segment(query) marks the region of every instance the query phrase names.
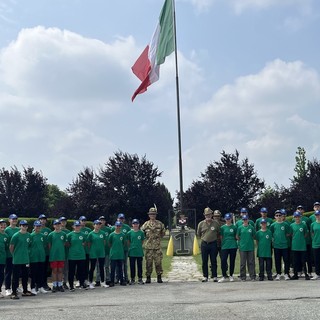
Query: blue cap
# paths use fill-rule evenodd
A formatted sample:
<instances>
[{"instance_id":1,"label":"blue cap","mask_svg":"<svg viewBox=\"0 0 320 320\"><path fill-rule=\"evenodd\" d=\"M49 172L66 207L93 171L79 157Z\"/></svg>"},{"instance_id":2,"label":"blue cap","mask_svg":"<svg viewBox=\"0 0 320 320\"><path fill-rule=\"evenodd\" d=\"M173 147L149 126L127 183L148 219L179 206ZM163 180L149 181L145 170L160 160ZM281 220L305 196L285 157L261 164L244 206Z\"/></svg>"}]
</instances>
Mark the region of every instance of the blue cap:
<instances>
[{"instance_id":1,"label":"blue cap","mask_svg":"<svg viewBox=\"0 0 320 320\"><path fill-rule=\"evenodd\" d=\"M85 220L86 222L87 218L84 216L80 216L78 220L80 221L84 221Z\"/></svg>"},{"instance_id":2,"label":"blue cap","mask_svg":"<svg viewBox=\"0 0 320 320\"><path fill-rule=\"evenodd\" d=\"M312 205L315 206L320 206L320 202L316 202Z\"/></svg>"},{"instance_id":3,"label":"blue cap","mask_svg":"<svg viewBox=\"0 0 320 320\"><path fill-rule=\"evenodd\" d=\"M260 224L265 223L267 223L267 220L265 219L261 219Z\"/></svg>"},{"instance_id":4,"label":"blue cap","mask_svg":"<svg viewBox=\"0 0 320 320\"><path fill-rule=\"evenodd\" d=\"M20 225L28 225L28 224L27 220L21 220L19 224Z\"/></svg>"},{"instance_id":5,"label":"blue cap","mask_svg":"<svg viewBox=\"0 0 320 320\"><path fill-rule=\"evenodd\" d=\"M106 220L105 216L101 216L100 215L99 220Z\"/></svg>"},{"instance_id":6,"label":"blue cap","mask_svg":"<svg viewBox=\"0 0 320 320\"><path fill-rule=\"evenodd\" d=\"M315 215L320 215L320 211L318 209L316 212L315 210Z\"/></svg>"},{"instance_id":7,"label":"blue cap","mask_svg":"<svg viewBox=\"0 0 320 320\"><path fill-rule=\"evenodd\" d=\"M301 217L301 213L296 211L295 213L294 211L293 217Z\"/></svg>"},{"instance_id":8,"label":"blue cap","mask_svg":"<svg viewBox=\"0 0 320 320\"><path fill-rule=\"evenodd\" d=\"M303 209L305 208L301 205L298 205L296 209Z\"/></svg>"},{"instance_id":9,"label":"blue cap","mask_svg":"<svg viewBox=\"0 0 320 320\"><path fill-rule=\"evenodd\" d=\"M58 219L61 221L67 221L67 218L63 216Z\"/></svg>"},{"instance_id":10,"label":"blue cap","mask_svg":"<svg viewBox=\"0 0 320 320\"><path fill-rule=\"evenodd\" d=\"M5 223L7 222L3 219L0 219L0 225L1 223Z\"/></svg>"},{"instance_id":11,"label":"blue cap","mask_svg":"<svg viewBox=\"0 0 320 320\"><path fill-rule=\"evenodd\" d=\"M94 222L92 223L97 224L101 224L101 221L99 220L94 220Z\"/></svg>"},{"instance_id":12,"label":"blue cap","mask_svg":"<svg viewBox=\"0 0 320 320\"><path fill-rule=\"evenodd\" d=\"M59 219L55 219L53 222L53 225L61 224L61 221Z\"/></svg>"},{"instance_id":13,"label":"blue cap","mask_svg":"<svg viewBox=\"0 0 320 320\"><path fill-rule=\"evenodd\" d=\"M119 213L118 215L118 219L119 219L123 218L124 220L125 216L123 213Z\"/></svg>"},{"instance_id":14,"label":"blue cap","mask_svg":"<svg viewBox=\"0 0 320 320\"><path fill-rule=\"evenodd\" d=\"M247 215L243 215L242 218L242 220L248 220L248 216Z\"/></svg>"},{"instance_id":15,"label":"blue cap","mask_svg":"<svg viewBox=\"0 0 320 320\"><path fill-rule=\"evenodd\" d=\"M246 208L241 208L240 213L247 213L248 212Z\"/></svg>"},{"instance_id":16,"label":"blue cap","mask_svg":"<svg viewBox=\"0 0 320 320\"><path fill-rule=\"evenodd\" d=\"M132 224L139 224L139 220L137 219L133 219L132 222Z\"/></svg>"},{"instance_id":17,"label":"blue cap","mask_svg":"<svg viewBox=\"0 0 320 320\"><path fill-rule=\"evenodd\" d=\"M74 220L73 226L81 226L81 225L80 221L76 220L75 222Z\"/></svg>"},{"instance_id":18,"label":"blue cap","mask_svg":"<svg viewBox=\"0 0 320 320\"><path fill-rule=\"evenodd\" d=\"M230 213L226 213L224 216L224 219L227 220L231 220L232 219L232 215Z\"/></svg>"},{"instance_id":19,"label":"blue cap","mask_svg":"<svg viewBox=\"0 0 320 320\"><path fill-rule=\"evenodd\" d=\"M35 220L37 221L34 221L33 226L37 227L41 227L42 225L40 221L39 220Z\"/></svg>"},{"instance_id":20,"label":"blue cap","mask_svg":"<svg viewBox=\"0 0 320 320\"><path fill-rule=\"evenodd\" d=\"M283 215L287 215L287 213L285 209L280 209L281 214Z\"/></svg>"},{"instance_id":21,"label":"blue cap","mask_svg":"<svg viewBox=\"0 0 320 320\"><path fill-rule=\"evenodd\" d=\"M121 226L122 224L120 221L116 221L115 224L115 226Z\"/></svg>"},{"instance_id":22,"label":"blue cap","mask_svg":"<svg viewBox=\"0 0 320 320\"><path fill-rule=\"evenodd\" d=\"M10 216L9 214L9 219L18 219L18 216L15 214L11 214Z\"/></svg>"},{"instance_id":23,"label":"blue cap","mask_svg":"<svg viewBox=\"0 0 320 320\"><path fill-rule=\"evenodd\" d=\"M38 218L39 219L47 219L46 215L44 214L40 214Z\"/></svg>"},{"instance_id":24,"label":"blue cap","mask_svg":"<svg viewBox=\"0 0 320 320\"><path fill-rule=\"evenodd\" d=\"M266 207L262 207L260 210L260 212L267 213L268 213L268 211Z\"/></svg>"}]
</instances>

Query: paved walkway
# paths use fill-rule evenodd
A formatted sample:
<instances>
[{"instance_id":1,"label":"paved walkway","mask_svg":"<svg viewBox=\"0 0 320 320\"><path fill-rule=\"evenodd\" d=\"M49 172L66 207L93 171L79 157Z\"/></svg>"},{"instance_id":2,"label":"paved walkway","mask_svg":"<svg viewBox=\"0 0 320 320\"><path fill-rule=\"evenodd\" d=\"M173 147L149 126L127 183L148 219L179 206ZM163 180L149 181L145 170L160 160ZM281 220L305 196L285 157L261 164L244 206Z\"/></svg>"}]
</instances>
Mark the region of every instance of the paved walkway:
<instances>
[{"instance_id":1,"label":"paved walkway","mask_svg":"<svg viewBox=\"0 0 320 320\"><path fill-rule=\"evenodd\" d=\"M192 256L174 256L172 262L172 270L168 273L167 278L168 281L171 282L177 281L181 282L194 281L198 281L202 278L202 274L199 272L198 267Z\"/></svg>"}]
</instances>

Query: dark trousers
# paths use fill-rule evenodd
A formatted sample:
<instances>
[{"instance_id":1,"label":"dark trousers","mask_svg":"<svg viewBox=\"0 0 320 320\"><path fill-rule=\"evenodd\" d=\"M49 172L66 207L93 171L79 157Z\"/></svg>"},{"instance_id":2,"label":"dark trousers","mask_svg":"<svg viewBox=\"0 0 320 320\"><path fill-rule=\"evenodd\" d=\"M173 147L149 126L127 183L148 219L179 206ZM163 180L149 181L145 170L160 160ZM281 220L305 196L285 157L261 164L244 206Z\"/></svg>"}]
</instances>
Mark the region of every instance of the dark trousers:
<instances>
[{"instance_id":1,"label":"dark trousers","mask_svg":"<svg viewBox=\"0 0 320 320\"><path fill-rule=\"evenodd\" d=\"M217 247L217 241L215 241L208 243L202 240L201 245L202 266L203 277L208 278L208 260L210 256L211 268L212 276L217 278L217 256L218 252Z\"/></svg>"},{"instance_id":2,"label":"dark trousers","mask_svg":"<svg viewBox=\"0 0 320 320\"><path fill-rule=\"evenodd\" d=\"M49 256L46 256L46 259L44 263L44 268L43 279L43 283L46 288L48 285L47 280L48 276L49 260Z\"/></svg>"},{"instance_id":3,"label":"dark trousers","mask_svg":"<svg viewBox=\"0 0 320 320\"><path fill-rule=\"evenodd\" d=\"M0 291L4 281L4 276L5 264L0 264Z\"/></svg>"},{"instance_id":4,"label":"dark trousers","mask_svg":"<svg viewBox=\"0 0 320 320\"><path fill-rule=\"evenodd\" d=\"M228 263L228 256L229 258L229 264L230 272L229 270L230 276L233 276L235 266L235 262L237 250L237 248L232 248L234 249L225 249L221 250L221 265L222 273L223 277L227 277Z\"/></svg>"},{"instance_id":5,"label":"dark trousers","mask_svg":"<svg viewBox=\"0 0 320 320\"><path fill-rule=\"evenodd\" d=\"M314 250L313 248L314 259L315 269L315 273L318 275L320 275L320 248L315 248Z\"/></svg>"},{"instance_id":6,"label":"dark trousers","mask_svg":"<svg viewBox=\"0 0 320 320\"><path fill-rule=\"evenodd\" d=\"M251 279L255 279L256 278L255 265L255 260L254 251L240 251L240 277L242 280L246 280L246 265L248 268L249 274Z\"/></svg>"},{"instance_id":7,"label":"dark trousers","mask_svg":"<svg viewBox=\"0 0 320 320\"><path fill-rule=\"evenodd\" d=\"M111 271L110 275L110 279L111 283L115 284L115 274L117 271L117 274L119 278L120 283L123 283L124 279L123 278L123 260L110 260Z\"/></svg>"},{"instance_id":8,"label":"dark trousers","mask_svg":"<svg viewBox=\"0 0 320 320\"><path fill-rule=\"evenodd\" d=\"M30 263L30 271L31 283L31 287L32 289L36 287L39 288L44 287L45 283L44 282L44 273L46 272L45 267L45 262L36 262L34 263Z\"/></svg>"},{"instance_id":9,"label":"dark trousers","mask_svg":"<svg viewBox=\"0 0 320 320\"><path fill-rule=\"evenodd\" d=\"M307 270L308 274L311 274L312 272L312 246L311 244L307 244L306 259Z\"/></svg>"},{"instance_id":10,"label":"dark trousers","mask_svg":"<svg viewBox=\"0 0 320 320\"><path fill-rule=\"evenodd\" d=\"M289 259L289 253L288 248L282 249L274 248L274 252L275 264L277 274L281 275L281 259L283 259L284 265L284 274L289 274L289 264L290 266Z\"/></svg>"},{"instance_id":11,"label":"dark trousers","mask_svg":"<svg viewBox=\"0 0 320 320\"><path fill-rule=\"evenodd\" d=\"M102 258L94 259L90 259L90 263L89 278L89 282L92 283L93 281L93 276L96 265L97 260L98 261L98 265L100 273L100 279L103 283L105 279L104 268L104 263L105 259L104 257Z\"/></svg>"},{"instance_id":12,"label":"dark trousers","mask_svg":"<svg viewBox=\"0 0 320 320\"><path fill-rule=\"evenodd\" d=\"M307 273L306 264L306 251L296 251L292 250L293 256L294 276L295 274L295 276L299 273L297 272L303 271L306 273Z\"/></svg>"},{"instance_id":13,"label":"dark trousers","mask_svg":"<svg viewBox=\"0 0 320 320\"><path fill-rule=\"evenodd\" d=\"M129 257L130 263L130 269L131 279L133 279L134 281L136 274L136 264L137 266L137 271L138 279L142 279L142 265L143 257Z\"/></svg>"},{"instance_id":14,"label":"dark trousers","mask_svg":"<svg viewBox=\"0 0 320 320\"><path fill-rule=\"evenodd\" d=\"M270 257L259 257L259 276L260 278L264 278L264 275L266 269L267 277L270 278L272 277L272 258Z\"/></svg>"},{"instance_id":15,"label":"dark trousers","mask_svg":"<svg viewBox=\"0 0 320 320\"><path fill-rule=\"evenodd\" d=\"M12 277L12 272L13 266L12 261L12 257L8 257L6 260L5 273L5 289L11 289Z\"/></svg>"},{"instance_id":16,"label":"dark trousers","mask_svg":"<svg viewBox=\"0 0 320 320\"><path fill-rule=\"evenodd\" d=\"M17 293L17 289L19 286L19 279L21 275L22 281L23 292L25 293L27 292L28 278L28 267L26 267L26 264L13 264L12 277L12 291L15 295Z\"/></svg>"},{"instance_id":17,"label":"dark trousers","mask_svg":"<svg viewBox=\"0 0 320 320\"><path fill-rule=\"evenodd\" d=\"M85 268L86 260L69 260L69 269L68 280L70 287L70 288L74 288L74 278L77 271L77 276L80 283L80 287L84 285L85 275Z\"/></svg>"},{"instance_id":18,"label":"dark trousers","mask_svg":"<svg viewBox=\"0 0 320 320\"><path fill-rule=\"evenodd\" d=\"M89 263L90 261L89 254L86 254L85 267L84 276L85 278L83 279L88 280L89 270Z\"/></svg>"}]
</instances>

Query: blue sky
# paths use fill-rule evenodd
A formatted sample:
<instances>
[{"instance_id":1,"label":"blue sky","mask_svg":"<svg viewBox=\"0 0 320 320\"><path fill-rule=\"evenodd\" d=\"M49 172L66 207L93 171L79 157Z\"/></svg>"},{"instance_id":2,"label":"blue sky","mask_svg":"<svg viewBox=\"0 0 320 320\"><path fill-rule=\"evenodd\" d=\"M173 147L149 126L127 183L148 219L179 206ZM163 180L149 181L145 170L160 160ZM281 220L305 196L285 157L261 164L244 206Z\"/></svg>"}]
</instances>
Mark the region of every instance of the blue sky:
<instances>
[{"instance_id":1,"label":"blue sky","mask_svg":"<svg viewBox=\"0 0 320 320\"><path fill-rule=\"evenodd\" d=\"M4 168L30 166L43 172L50 182L64 189L84 167L100 168L116 150L147 156L163 173L162 180L173 195L179 187L174 57L170 56L160 70L160 79L132 103L130 98L140 82L131 72L131 67L151 38L164 1L160 0L67 0L0 0L0 165ZM176 0L179 72L181 107L184 190L197 179L211 161L220 160L220 151L234 152L237 148L241 158L247 157L268 185L278 184L288 186L294 173L295 155L298 145L306 149L308 159L319 158L320 62L319 58L320 2L313 0Z\"/></svg>"}]
</instances>

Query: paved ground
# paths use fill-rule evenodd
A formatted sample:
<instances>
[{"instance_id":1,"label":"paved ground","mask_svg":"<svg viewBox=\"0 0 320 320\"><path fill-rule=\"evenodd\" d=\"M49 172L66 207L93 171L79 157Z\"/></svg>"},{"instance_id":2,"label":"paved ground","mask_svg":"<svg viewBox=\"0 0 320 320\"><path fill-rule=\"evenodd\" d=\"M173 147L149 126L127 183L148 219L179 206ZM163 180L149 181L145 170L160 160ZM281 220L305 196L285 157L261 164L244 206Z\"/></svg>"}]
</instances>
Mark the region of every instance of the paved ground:
<instances>
[{"instance_id":1,"label":"paved ground","mask_svg":"<svg viewBox=\"0 0 320 320\"><path fill-rule=\"evenodd\" d=\"M152 319L161 320L181 319L185 320L210 319L226 319L230 320L253 319L319 319L320 281L306 281L302 279L295 281L289 281L239 282L215 283L211 282L201 283L198 279L199 274L195 270L193 275L186 279L184 274L195 268L192 261L182 261L185 259L175 259L174 268L180 266L179 273L182 278L181 282L172 272L163 284L157 284L154 278L152 283L148 285L136 285L124 287L116 286L112 288L98 288L88 291L78 289L74 292L40 294L35 297L29 297L14 301L7 298L0 300L0 320L26 320L43 319L47 320L68 319L84 320L93 319L115 319L148 320Z\"/></svg>"}]
</instances>

